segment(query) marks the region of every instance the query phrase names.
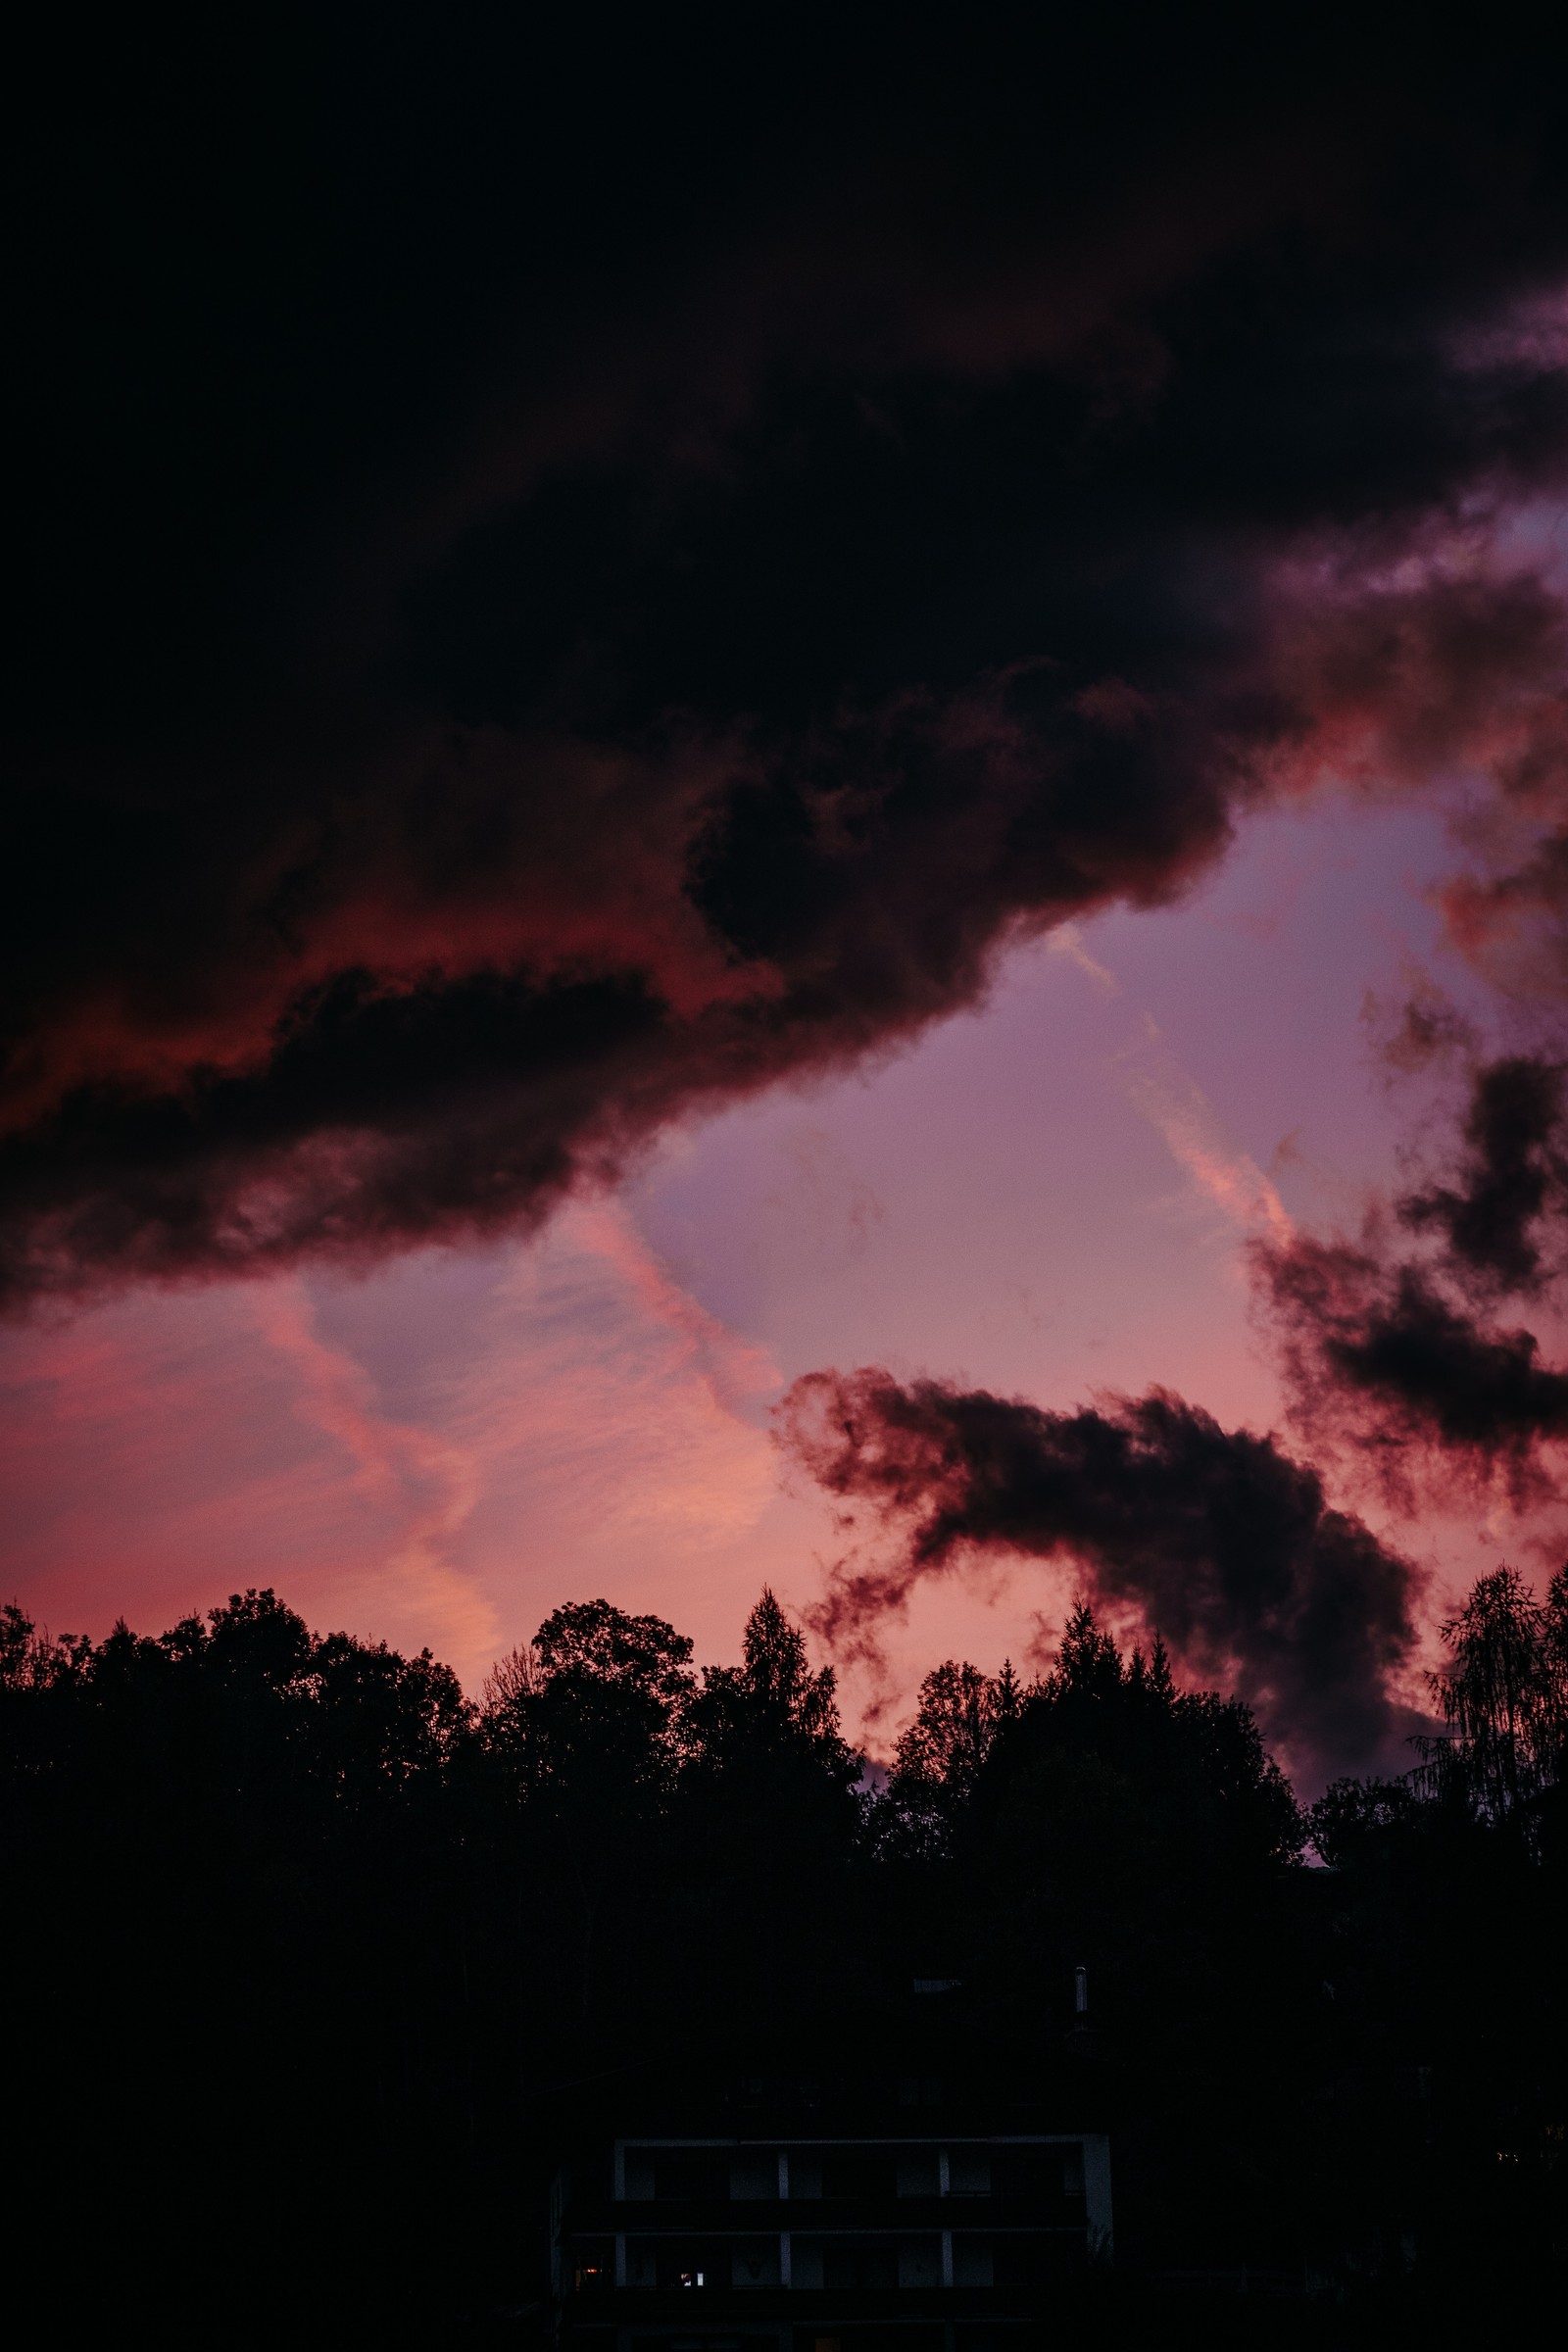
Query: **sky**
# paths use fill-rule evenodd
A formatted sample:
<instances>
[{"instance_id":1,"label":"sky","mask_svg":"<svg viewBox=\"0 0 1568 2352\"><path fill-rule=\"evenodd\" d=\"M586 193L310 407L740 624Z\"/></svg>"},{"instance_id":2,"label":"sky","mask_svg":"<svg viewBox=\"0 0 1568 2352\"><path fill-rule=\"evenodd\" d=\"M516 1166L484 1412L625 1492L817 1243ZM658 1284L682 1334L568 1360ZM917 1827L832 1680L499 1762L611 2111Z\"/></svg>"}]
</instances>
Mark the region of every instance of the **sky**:
<instances>
[{"instance_id":1,"label":"sky","mask_svg":"<svg viewBox=\"0 0 1568 2352\"><path fill-rule=\"evenodd\" d=\"M779 1451L773 1413L790 1381L825 1363L876 1363L1064 1406L1162 1384L1233 1426L1278 1427L1281 1387L1252 1311L1243 1248L1282 1216L1352 1223L1402 1147L1408 1108L1374 1054L1367 999L1396 1000L1417 966L1465 989L1432 898L1452 852L1441 818L1339 797L1251 820L1215 876L1175 908L1067 927L1005 957L988 999L874 1067L679 1124L618 1185L564 1206L537 1236L412 1251L383 1266L149 1290L62 1311L0 1335L8 1447L1 1477L10 1577L30 1610L53 1627L100 1634L122 1612L161 1626L246 1583L273 1582L309 1616L445 1656L471 1688L562 1599L596 1595L670 1617L713 1662L727 1658L761 1583L808 1610L847 1542L828 1501ZM1076 1583L1072 1564L980 1558L885 1630L883 1667L850 1666L844 1690L873 1750L887 1751L924 1672L941 1655L1045 1664ZM1434 1574L1426 1622L1502 1548L1524 1558L1561 1523L1550 1509L1516 1517L1493 1503L1462 1513L1373 1511L1373 1520Z\"/></svg>"},{"instance_id":2,"label":"sky","mask_svg":"<svg viewBox=\"0 0 1568 2352\"><path fill-rule=\"evenodd\" d=\"M1543 1581L1564 1553L1564 1104L1568 149L1542 79L1337 17L1242 38L1225 12L1129 11L1124 24L980 10L956 46L936 19L764 34L494 26L432 54L412 15L337 20L306 53L281 15L242 54L101 56L83 74L67 138L44 111L23 140L37 228L20 267L18 610L7 662L0 1195L1 1579L54 1632L154 1627L267 1584L317 1623L436 1650L470 1688L565 1598L660 1612L722 1660L766 1581L839 1668L851 1727L883 1756L939 1657L1041 1669L1080 1591L1132 1639L1164 1638L1186 1679L1241 1689L1302 1777L1403 1763L1446 1609L1500 1556Z\"/></svg>"}]
</instances>

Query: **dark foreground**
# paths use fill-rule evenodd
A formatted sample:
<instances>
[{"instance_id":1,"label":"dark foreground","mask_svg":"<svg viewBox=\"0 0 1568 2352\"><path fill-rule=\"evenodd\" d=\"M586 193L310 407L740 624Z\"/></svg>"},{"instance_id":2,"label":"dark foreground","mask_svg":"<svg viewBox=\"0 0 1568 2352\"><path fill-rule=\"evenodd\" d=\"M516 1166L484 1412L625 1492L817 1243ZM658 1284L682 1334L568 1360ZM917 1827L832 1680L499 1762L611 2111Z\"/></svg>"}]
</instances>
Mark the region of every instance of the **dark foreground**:
<instances>
[{"instance_id":1,"label":"dark foreground","mask_svg":"<svg viewBox=\"0 0 1568 2352\"><path fill-rule=\"evenodd\" d=\"M19 2342L147 2334L159 2341L543 2345L551 2331L547 2198L562 2154L595 2134L772 2104L808 2135L879 2103L935 2134L979 2112L987 2130L1108 2132L1115 2188L1115 2268L1062 2278L1058 2322L1085 2344L1442 2343L1526 2322L1562 2299L1567 2095L1562 1993L1568 1821L1543 1717L1534 1748L1462 1739L1413 1780L1341 1786L1306 1819L1240 1705L1172 1689L1161 1659L1122 1658L1081 1612L1052 1677L1028 1690L953 1667L933 1676L889 1789L870 1801L839 1734L831 1685L766 1597L752 1617L742 1666L697 1677L671 1629L590 1603L558 1612L471 1708L440 1665L308 1629L266 1592L152 1639L49 1644L12 1616L1 1719L9 1916L4 1945L10 2302L39 2315Z\"/></svg>"}]
</instances>

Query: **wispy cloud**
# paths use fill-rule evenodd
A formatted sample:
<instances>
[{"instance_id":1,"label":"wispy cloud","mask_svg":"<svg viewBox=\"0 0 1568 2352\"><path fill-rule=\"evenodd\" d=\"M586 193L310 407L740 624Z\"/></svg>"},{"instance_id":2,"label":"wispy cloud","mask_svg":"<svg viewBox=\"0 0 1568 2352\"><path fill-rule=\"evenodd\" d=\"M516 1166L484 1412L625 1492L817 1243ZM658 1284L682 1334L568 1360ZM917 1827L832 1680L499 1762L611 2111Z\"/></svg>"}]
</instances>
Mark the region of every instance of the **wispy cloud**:
<instances>
[{"instance_id":1,"label":"wispy cloud","mask_svg":"<svg viewBox=\"0 0 1568 2352\"><path fill-rule=\"evenodd\" d=\"M705 1552L755 1526L774 1491L773 1455L756 1409L783 1381L767 1351L739 1337L685 1289L617 1201L571 1205L537 1245L517 1251L497 1287L472 1359L452 1385L446 1412L490 1464L489 1500L505 1491L520 1515L520 1544L532 1555L551 1545L594 1574L630 1569L678 1546Z\"/></svg>"},{"instance_id":2,"label":"wispy cloud","mask_svg":"<svg viewBox=\"0 0 1568 2352\"><path fill-rule=\"evenodd\" d=\"M1277 1243L1289 1240L1294 1229L1274 1183L1250 1155L1236 1145L1205 1094L1164 1047L1158 1023L1147 1011L1142 1014L1140 1033L1114 1059L1113 1067L1125 1096L1158 1132L1174 1159L1207 1200L1245 1236L1264 1232ZM1117 975L1088 952L1075 925L1065 923L1051 935L1050 951L1075 964L1104 998L1121 994Z\"/></svg>"},{"instance_id":3,"label":"wispy cloud","mask_svg":"<svg viewBox=\"0 0 1568 2352\"><path fill-rule=\"evenodd\" d=\"M1275 1185L1250 1155L1237 1147L1201 1089L1160 1046L1160 1031L1152 1016L1145 1014L1145 1039L1119 1058L1119 1073L1125 1094L1159 1133L1176 1161L1203 1194L1243 1235L1265 1231L1277 1242L1289 1241L1294 1229Z\"/></svg>"},{"instance_id":4,"label":"wispy cloud","mask_svg":"<svg viewBox=\"0 0 1568 2352\"><path fill-rule=\"evenodd\" d=\"M9 1431L0 1476L6 1583L45 1622L100 1635L122 1610L145 1631L251 1583L274 1585L315 1623L437 1650L474 1687L494 1657L563 1599L595 1592L676 1616L711 1654L727 1654L744 1592L787 1566L786 1539L768 1521L778 1483L761 1405L783 1383L773 1359L703 1306L648 1242L622 1203L574 1204L538 1240L466 1258L426 1251L354 1284L301 1276L119 1300L53 1329L0 1334L0 1394Z\"/></svg>"},{"instance_id":5,"label":"wispy cloud","mask_svg":"<svg viewBox=\"0 0 1568 2352\"><path fill-rule=\"evenodd\" d=\"M368 1498L396 1512L394 1541L362 1577L362 1605L373 1615L391 1601L398 1622L411 1619L430 1630L425 1637L436 1647L467 1654L497 1645L494 1608L470 1577L452 1566L449 1545L473 1510L484 1469L476 1453L438 1431L397 1421L379 1410L370 1377L346 1349L319 1337L314 1306L301 1279L294 1276L249 1294L256 1325L270 1347L286 1359L296 1375L295 1409L307 1422L341 1447L353 1464L352 1485Z\"/></svg>"},{"instance_id":6,"label":"wispy cloud","mask_svg":"<svg viewBox=\"0 0 1568 2352\"><path fill-rule=\"evenodd\" d=\"M1076 924L1068 922L1058 926L1050 934L1047 944L1051 953L1071 962L1089 978L1103 997L1112 998L1120 995L1120 984L1113 972L1090 953Z\"/></svg>"}]
</instances>

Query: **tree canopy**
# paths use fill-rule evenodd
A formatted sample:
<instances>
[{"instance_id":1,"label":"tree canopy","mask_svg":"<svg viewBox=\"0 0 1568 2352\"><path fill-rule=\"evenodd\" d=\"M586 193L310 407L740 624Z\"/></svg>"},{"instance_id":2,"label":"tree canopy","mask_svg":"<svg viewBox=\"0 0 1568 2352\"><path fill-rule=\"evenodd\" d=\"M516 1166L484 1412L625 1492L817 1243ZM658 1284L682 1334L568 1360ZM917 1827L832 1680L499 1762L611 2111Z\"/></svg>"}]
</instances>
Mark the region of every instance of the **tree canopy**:
<instances>
[{"instance_id":1,"label":"tree canopy","mask_svg":"<svg viewBox=\"0 0 1568 2352\"><path fill-rule=\"evenodd\" d=\"M754 2079L810 2106L826 2082L916 2080L921 2099L997 2080L1053 2113L1092 2095L1142 2151L1125 2187L1129 2257L1155 2266L1216 2227L1200 2182L1225 2178L1228 2241L1256 2262L1306 2230L1328 2276L1384 2278L1408 2240L1435 2278L1469 2261L1502 2147L1519 2180L1546 2183L1568 2068L1552 1964L1562 1930L1565 1571L1541 1598L1500 1567L1450 1615L1433 1694L1446 1727L1397 1779L1339 1782L1304 1811L1236 1695L1178 1687L1158 1637L1129 1649L1080 1601L1034 1678L949 1658L930 1670L884 1774L845 1739L834 1678L770 1590L759 1595L732 1664L695 1664L692 1642L662 1618L595 1599L564 1603L495 1667L474 1701L440 1661L339 1632L318 1634L270 1589L250 1589L155 1636L48 1637L15 1603L0 1612L0 1804L15 1925L3 1952L17 2107L34 2147L39 2244L74 2211L92 2218L71 2256L109 2307L179 2211L187 2300L231 2298L241 2275L281 2325L312 2281L326 2325L427 2328L525 2301L545 2169L567 2120L657 2081L720 2101ZM1517 2033L1498 2049L1472 1987L1502 1973ZM957 1986L940 2033L902 2008L915 1980ZM370 2257L346 2268L319 2235L328 2210ZM1416 2082L1436 2085L1422 2138L1403 2120ZM1072 1990L1081 1968L1090 1986L1087 2041ZM1543 2219L1533 2262L1558 2243Z\"/></svg>"}]
</instances>

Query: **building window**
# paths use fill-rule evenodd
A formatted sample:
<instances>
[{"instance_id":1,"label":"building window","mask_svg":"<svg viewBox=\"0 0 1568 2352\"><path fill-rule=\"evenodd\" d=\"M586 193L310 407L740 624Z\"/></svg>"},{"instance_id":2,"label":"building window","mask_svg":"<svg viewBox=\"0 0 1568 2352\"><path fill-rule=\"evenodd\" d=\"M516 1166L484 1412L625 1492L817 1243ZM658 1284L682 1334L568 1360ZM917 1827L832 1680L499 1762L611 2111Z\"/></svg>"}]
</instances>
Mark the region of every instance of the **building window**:
<instances>
[{"instance_id":1,"label":"building window","mask_svg":"<svg viewBox=\"0 0 1568 2352\"><path fill-rule=\"evenodd\" d=\"M766 2287L777 2288L781 2282L779 2244L776 2237L734 2240L731 2253L730 2276L732 2284L738 2288Z\"/></svg>"},{"instance_id":2,"label":"building window","mask_svg":"<svg viewBox=\"0 0 1568 2352\"><path fill-rule=\"evenodd\" d=\"M898 2284L901 2288L927 2290L940 2288L943 2283L942 2248L940 2234L934 2233L901 2236L897 2242Z\"/></svg>"},{"instance_id":3,"label":"building window","mask_svg":"<svg viewBox=\"0 0 1568 2352\"><path fill-rule=\"evenodd\" d=\"M897 2192L895 2157L885 2150L824 2150L821 2159L821 2194L824 2200L890 2200Z\"/></svg>"},{"instance_id":4,"label":"building window","mask_svg":"<svg viewBox=\"0 0 1568 2352\"><path fill-rule=\"evenodd\" d=\"M696 2240L684 2237L628 2238L626 2246L626 2285L637 2291L691 2291L730 2280L730 2246L725 2240Z\"/></svg>"},{"instance_id":5,"label":"building window","mask_svg":"<svg viewBox=\"0 0 1568 2352\"><path fill-rule=\"evenodd\" d=\"M653 2194L659 2201L727 2201L730 2193L730 2158L727 2150L700 2148L692 2149L660 2149L653 2150Z\"/></svg>"},{"instance_id":6,"label":"building window","mask_svg":"<svg viewBox=\"0 0 1568 2352\"><path fill-rule=\"evenodd\" d=\"M729 2193L732 2199L744 2201L775 2201L779 2193L779 2171L777 2150L770 2149L746 2149L736 2152L730 2163Z\"/></svg>"},{"instance_id":7,"label":"building window","mask_svg":"<svg viewBox=\"0 0 1568 2352\"><path fill-rule=\"evenodd\" d=\"M896 2239L831 2232L822 2236L794 2236L792 2247L792 2284L798 2288L820 2288L832 2291L856 2293L892 2290L899 2284L898 2245Z\"/></svg>"},{"instance_id":8,"label":"building window","mask_svg":"<svg viewBox=\"0 0 1568 2352\"><path fill-rule=\"evenodd\" d=\"M987 2197L992 2193L992 2175L991 2154L990 2150L959 2146L949 2149L948 2158L948 2187L950 2196Z\"/></svg>"},{"instance_id":9,"label":"building window","mask_svg":"<svg viewBox=\"0 0 1568 2352\"><path fill-rule=\"evenodd\" d=\"M896 2186L899 2197L936 2197L940 2192L940 2176L938 2152L934 2147L902 2150L898 2155L896 2166Z\"/></svg>"},{"instance_id":10,"label":"building window","mask_svg":"<svg viewBox=\"0 0 1568 2352\"><path fill-rule=\"evenodd\" d=\"M578 2292L593 2291L612 2286L614 2282L614 2256L612 2239L585 2239L575 2240L571 2250L571 2278L574 2290Z\"/></svg>"}]
</instances>

